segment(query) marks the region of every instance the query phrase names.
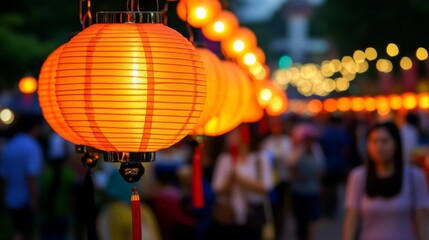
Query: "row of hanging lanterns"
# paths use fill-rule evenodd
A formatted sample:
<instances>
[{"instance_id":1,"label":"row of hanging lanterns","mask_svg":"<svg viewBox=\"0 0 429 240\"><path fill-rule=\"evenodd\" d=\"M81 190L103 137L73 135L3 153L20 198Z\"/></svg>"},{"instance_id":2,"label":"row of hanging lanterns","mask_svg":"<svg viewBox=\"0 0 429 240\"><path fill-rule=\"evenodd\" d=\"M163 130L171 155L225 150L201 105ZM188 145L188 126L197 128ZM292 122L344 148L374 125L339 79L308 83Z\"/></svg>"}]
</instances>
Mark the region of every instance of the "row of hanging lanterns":
<instances>
[{"instance_id":1,"label":"row of hanging lanterns","mask_svg":"<svg viewBox=\"0 0 429 240\"><path fill-rule=\"evenodd\" d=\"M386 115L394 111L406 110L406 111L418 109L425 110L429 110L429 93L417 93L407 92L402 94L379 95L375 96L355 96L351 97L329 98L322 100L318 99L304 100L292 100L288 111L302 113L317 114L321 112L329 113L340 112L376 112L380 115Z\"/></svg>"},{"instance_id":2,"label":"row of hanging lanterns","mask_svg":"<svg viewBox=\"0 0 429 240\"><path fill-rule=\"evenodd\" d=\"M106 161L121 162L120 171L126 181L135 183L144 172L142 162L154 160L154 152L160 149L167 148L179 141L189 134L200 134L215 136L228 132L243 122L259 121L264 112L258 103L257 96L259 90L239 64L229 61L221 61L217 56L206 49L197 48L175 30L164 26L161 12L130 12L105 12L97 13L97 23L89 26L51 53L40 70L38 96L44 117L53 130L67 140L79 146L78 150L84 153L82 159L88 159L87 166L92 165L100 152ZM222 11L220 3L216 0L182 0L178 7L183 3L187 12L185 17L194 26L205 27L204 33L211 26L215 32L221 33L216 39L220 40L224 52L227 57L237 59L246 53L254 52L252 56L243 59L243 65L253 65L251 62L266 61L262 50L256 48L256 36L248 29L239 26L235 16L227 11ZM189 7L196 2L207 4L208 9ZM206 18L205 22L194 21L189 9L196 13L196 18ZM141 239L141 230L133 233L133 239ZM134 187L132 201L138 201ZM221 22L233 18L233 23ZM276 110L283 108L274 103Z\"/></svg>"},{"instance_id":3,"label":"row of hanging lanterns","mask_svg":"<svg viewBox=\"0 0 429 240\"><path fill-rule=\"evenodd\" d=\"M213 41L219 41L221 45L221 49L226 58L235 61L245 72L251 79L252 90L256 93L257 100L260 94L272 84L267 79L270 73L269 67L265 64L265 54L262 49L257 46L257 39L254 33L249 29L244 27L240 27L238 19L233 13L226 10L219 10L220 1L206 0L180 0L177 7L177 13L180 19L186 22L193 27L200 28L206 38ZM284 91L277 87L276 88L277 91L273 91L273 104L269 104L270 110L266 109L268 115L278 115L284 113L287 107L287 98ZM256 108L252 112L259 112ZM267 101L271 101L271 96Z\"/></svg>"}]
</instances>

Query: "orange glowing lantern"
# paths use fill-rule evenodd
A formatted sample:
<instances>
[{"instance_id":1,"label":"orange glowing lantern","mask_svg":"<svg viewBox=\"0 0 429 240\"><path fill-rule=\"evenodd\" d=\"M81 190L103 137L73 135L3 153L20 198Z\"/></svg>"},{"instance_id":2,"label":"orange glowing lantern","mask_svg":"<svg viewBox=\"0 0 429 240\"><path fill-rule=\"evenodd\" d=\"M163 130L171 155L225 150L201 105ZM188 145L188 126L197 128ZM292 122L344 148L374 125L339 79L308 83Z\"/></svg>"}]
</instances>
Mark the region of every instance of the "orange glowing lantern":
<instances>
[{"instance_id":1,"label":"orange glowing lantern","mask_svg":"<svg viewBox=\"0 0 429 240\"><path fill-rule=\"evenodd\" d=\"M65 139L75 144L79 145L83 145L82 139L73 132L67 124L64 119L62 115L58 105L57 100L55 93L55 81L57 65L59 60L59 56L65 45L63 44L50 54L47 58L42 66L39 76L39 86L38 93L39 103L42 110L43 115L47 122L52 128L56 132Z\"/></svg>"},{"instance_id":2,"label":"orange glowing lantern","mask_svg":"<svg viewBox=\"0 0 429 240\"><path fill-rule=\"evenodd\" d=\"M231 12L223 9L220 13L209 22L201 28L202 32L207 39L214 41L221 41L226 39L232 35L239 27L239 22L236 16Z\"/></svg>"},{"instance_id":3,"label":"orange glowing lantern","mask_svg":"<svg viewBox=\"0 0 429 240\"><path fill-rule=\"evenodd\" d=\"M351 99L351 107L352 111L357 111L355 112L363 111L364 109L364 99L361 97L355 97Z\"/></svg>"},{"instance_id":4,"label":"orange glowing lantern","mask_svg":"<svg viewBox=\"0 0 429 240\"><path fill-rule=\"evenodd\" d=\"M264 52L261 48L257 47L247 51L238 59L238 63L243 66L249 67L257 63L258 63L262 64L265 63L266 57Z\"/></svg>"},{"instance_id":5,"label":"orange glowing lantern","mask_svg":"<svg viewBox=\"0 0 429 240\"><path fill-rule=\"evenodd\" d=\"M271 81L269 80L265 80L267 81L257 81L255 85L257 90L257 95L260 106L265 108L267 106L273 95L273 85Z\"/></svg>"},{"instance_id":6,"label":"orange glowing lantern","mask_svg":"<svg viewBox=\"0 0 429 240\"><path fill-rule=\"evenodd\" d=\"M363 101L364 101L363 104L365 110L369 112L371 112L377 110L377 102L375 98L371 97L365 97Z\"/></svg>"},{"instance_id":7,"label":"orange glowing lantern","mask_svg":"<svg viewBox=\"0 0 429 240\"><path fill-rule=\"evenodd\" d=\"M248 68L249 71L256 80L260 81L266 79L270 74L270 70L268 66L267 65L263 65L258 62Z\"/></svg>"},{"instance_id":8,"label":"orange glowing lantern","mask_svg":"<svg viewBox=\"0 0 429 240\"><path fill-rule=\"evenodd\" d=\"M420 93L418 96L418 104L419 108L424 109L429 109L429 93Z\"/></svg>"},{"instance_id":9,"label":"orange glowing lantern","mask_svg":"<svg viewBox=\"0 0 429 240\"><path fill-rule=\"evenodd\" d=\"M204 126L204 125L210 118L218 113L222 105L225 98L226 92L225 86L226 84L225 76L223 71L221 62L217 56L209 50L200 48L197 49L205 67L206 80L207 84L206 101L198 124L197 129Z\"/></svg>"},{"instance_id":10,"label":"orange glowing lantern","mask_svg":"<svg viewBox=\"0 0 429 240\"><path fill-rule=\"evenodd\" d=\"M240 27L237 31L233 33L230 37L221 42L221 45L222 49L226 55L232 58L237 58L241 56L249 50L255 48L257 43L257 39L254 33L249 29L244 27Z\"/></svg>"},{"instance_id":11,"label":"orange glowing lantern","mask_svg":"<svg viewBox=\"0 0 429 240\"><path fill-rule=\"evenodd\" d=\"M340 97L338 100L337 104L338 106L338 110L343 112L348 111L351 109L351 102L350 98L346 97Z\"/></svg>"},{"instance_id":12,"label":"orange glowing lantern","mask_svg":"<svg viewBox=\"0 0 429 240\"><path fill-rule=\"evenodd\" d=\"M245 110L244 110L242 118L242 122L255 122L259 120L263 117L264 112L262 107L259 104L257 99L257 95L256 86L252 84L251 80L241 68L238 68L237 71L238 71L238 75L243 79L243 86L241 89L243 93L244 96L242 102L245 106Z\"/></svg>"},{"instance_id":13,"label":"orange glowing lantern","mask_svg":"<svg viewBox=\"0 0 429 240\"><path fill-rule=\"evenodd\" d=\"M177 13L180 19L184 21L187 21L190 25L194 27L199 28L205 25L218 15L221 10L221 3L217 0L180 0L177 6Z\"/></svg>"},{"instance_id":14,"label":"orange glowing lantern","mask_svg":"<svg viewBox=\"0 0 429 240\"><path fill-rule=\"evenodd\" d=\"M94 24L82 31L68 42L59 56L56 80L55 91L60 111L66 122L70 127L86 144L100 150L118 152L153 152L159 149L166 148L177 142L193 130L198 121L204 105L206 92L206 84L203 64L194 46L176 31L162 24L162 13L148 12L104 12L97 14L99 24Z\"/></svg>"},{"instance_id":15,"label":"orange glowing lantern","mask_svg":"<svg viewBox=\"0 0 429 240\"><path fill-rule=\"evenodd\" d=\"M390 107L388 99L384 96L379 96L375 99L376 101L377 111L379 115L384 116L386 116L390 111Z\"/></svg>"},{"instance_id":16,"label":"orange glowing lantern","mask_svg":"<svg viewBox=\"0 0 429 240\"><path fill-rule=\"evenodd\" d=\"M271 116L278 116L282 114L286 111L288 106L287 101L287 97L285 92L282 88L278 87L275 85L273 85L273 95L269 101L266 107L267 114Z\"/></svg>"},{"instance_id":17,"label":"orange glowing lantern","mask_svg":"<svg viewBox=\"0 0 429 240\"><path fill-rule=\"evenodd\" d=\"M393 94L388 97L389 101L389 105L392 110L398 110L402 108L402 100L401 96L394 94Z\"/></svg>"},{"instance_id":18,"label":"orange glowing lantern","mask_svg":"<svg viewBox=\"0 0 429 240\"><path fill-rule=\"evenodd\" d=\"M321 100L317 99L313 99L308 102L307 107L310 112L314 114L316 114L322 111L323 107L323 104Z\"/></svg>"},{"instance_id":19,"label":"orange glowing lantern","mask_svg":"<svg viewBox=\"0 0 429 240\"><path fill-rule=\"evenodd\" d=\"M22 78L21 78L18 84L18 87L21 92L25 94L30 94L34 93L37 89L37 80L32 76L26 76Z\"/></svg>"},{"instance_id":20,"label":"orange glowing lantern","mask_svg":"<svg viewBox=\"0 0 429 240\"><path fill-rule=\"evenodd\" d=\"M241 122L243 117L243 113L246 109L245 103L243 105L244 94L242 90L244 84L245 84L239 74L239 68L237 64L230 62L222 61L222 65L225 73L227 83L225 100L218 114L210 119L205 125L203 131L204 135L211 136L218 136L223 134L233 129L238 126Z\"/></svg>"},{"instance_id":21,"label":"orange glowing lantern","mask_svg":"<svg viewBox=\"0 0 429 240\"><path fill-rule=\"evenodd\" d=\"M332 98L329 98L324 101L323 106L325 111L330 113L335 112L338 108L337 104L337 100Z\"/></svg>"},{"instance_id":22,"label":"orange glowing lantern","mask_svg":"<svg viewBox=\"0 0 429 240\"><path fill-rule=\"evenodd\" d=\"M403 107L408 110L413 109L417 107L417 97L415 93L407 92L409 93L405 93L402 95L403 101Z\"/></svg>"}]
</instances>

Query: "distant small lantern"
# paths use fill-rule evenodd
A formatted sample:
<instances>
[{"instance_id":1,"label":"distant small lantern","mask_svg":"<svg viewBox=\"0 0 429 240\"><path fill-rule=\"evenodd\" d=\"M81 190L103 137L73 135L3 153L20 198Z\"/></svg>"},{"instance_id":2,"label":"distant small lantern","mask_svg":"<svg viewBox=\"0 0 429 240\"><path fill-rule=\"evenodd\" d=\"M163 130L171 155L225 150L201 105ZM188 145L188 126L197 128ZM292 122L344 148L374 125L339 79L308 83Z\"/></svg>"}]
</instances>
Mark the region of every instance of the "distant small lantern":
<instances>
[{"instance_id":1,"label":"distant small lantern","mask_svg":"<svg viewBox=\"0 0 429 240\"><path fill-rule=\"evenodd\" d=\"M236 16L231 12L226 10L222 10L218 15L205 25L201 28L202 32L207 39L214 41L221 41L226 39L232 35L239 27L239 22Z\"/></svg>"},{"instance_id":2,"label":"distant small lantern","mask_svg":"<svg viewBox=\"0 0 429 240\"><path fill-rule=\"evenodd\" d=\"M237 58L241 56L247 51L253 49L257 44L257 39L253 31L245 27L241 27L229 37L221 42L221 45L222 49L227 56L233 58Z\"/></svg>"},{"instance_id":3,"label":"distant small lantern","mask_svg":"<svg viewBox=\"0 0 429 240\"><path fill-rule=\"evenodd\" d=\"M18 84L18 87L21 92L25 94L30 94L34 93L37 89L38 85L37 80L32 76L26 76L22 78L21 78Z\"/></svg>"},{"instance_id":4,"label":"distant small lantern","mask_svg":"<svg viewBox=\"0 0 429 240\"><path fill-rule=\"evenodd\" d=\"M273 89L272 87L273 94L266 107L267 114L271 116L278 116L282 114L287 110L288 104L287 97L285 91L281 88L274 85Z\"/></svg>"},{"instance_id":5,"label":"distant small lantern","mask_svg":"<svg viewBox=\"0 0 429 240\"><path fill-rule=\"evenodd\" d=\"M199 28L205 25L218 15L222 8L221 3L217 0L203 0L205 1L197 0L180 0L177 6L177 13L180 19L188 22L192 27Z\"/></svg>"}]
</instances>

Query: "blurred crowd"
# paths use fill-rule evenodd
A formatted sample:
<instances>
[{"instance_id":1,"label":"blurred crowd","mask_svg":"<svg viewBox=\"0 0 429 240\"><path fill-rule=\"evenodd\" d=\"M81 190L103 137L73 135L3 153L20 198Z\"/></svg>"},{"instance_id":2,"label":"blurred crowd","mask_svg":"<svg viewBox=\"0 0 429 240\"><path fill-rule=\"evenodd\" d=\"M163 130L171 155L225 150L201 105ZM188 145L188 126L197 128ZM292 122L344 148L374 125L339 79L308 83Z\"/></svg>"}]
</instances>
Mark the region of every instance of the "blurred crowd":
<instances>
[{"instance_id":1,"label":"blurred crowd","mask_svg":"<svg viewBox=\"0 0 429 240\"><path fill-rule=\"evenodd\" d=\"M143 240L192 240L231 239L260 240L286 239L309 240L314 239L314 226L323 219L340 219L344 225L332 239L429 239L422 227L428 229L429 196L427 186L429 179L429 113L417 111L398 111L385 118L372 113L322 114L310 117L287 114L280 117L266 117L257 123L243 124L225 135L205 138L200 146L191 135L169 148L157 152L155 163L144 163L145 174L136 185L141 198L142 226ZM96 205L90 210L85 198L85 175L87 171L73 145L66 141L48 127L41 116L23 114L17 117L14 125L1 131L0 146L1 205L0 210L0 239L87 239L87 211L94 211L96 222L95 239L131 239L132 231L130 195L133 184L125 182L120 175L118 164L99 161L91 171ZM196 146L202 148L204 207L195 209L192 204L192 161ZM393 238L385 233L393 228L411 235L402 238Z\"/></svg>"}]
</instances>

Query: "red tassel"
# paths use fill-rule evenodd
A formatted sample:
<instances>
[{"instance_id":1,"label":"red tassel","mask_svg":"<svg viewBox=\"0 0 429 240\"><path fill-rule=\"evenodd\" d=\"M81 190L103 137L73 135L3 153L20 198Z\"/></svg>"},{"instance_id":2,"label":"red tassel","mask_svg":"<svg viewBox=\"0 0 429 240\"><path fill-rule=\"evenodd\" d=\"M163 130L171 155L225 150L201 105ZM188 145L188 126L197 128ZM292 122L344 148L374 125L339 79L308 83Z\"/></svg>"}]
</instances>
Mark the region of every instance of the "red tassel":
<instances>
[{"instance_id":1,"label":"red tassel","mask_svg":"<svg viewBox=\"0 0 429 240\"><path fill-rule=\"evenodd\" d=\"M268 124L268 122L266 118L264 117L259 121L258 128L258 136L262 137L268 134L269 129Z\"/></svg>"},{"instance_id":2,"label":"red tassel","mask_svg":"<svg viewBox=\"0 0 429 240\"><path fill-rule=\"evenodd\" d=\"M236 165L238 158L238 147L236 145L232 145L231 147L230 145L230 152L232 159L233 164Z\"/></svg>"},{"instance_id":3,"label":"red tassel","mask_svg":"<svg viewBox=\"0 0 429 240\"><path fill-rule=\"evenodd\" d=\"M142 229L141 218L140 203L140 199L137 191L135 186L133 186L132 191L131 199L132 219L133 240L141 240L142 238Z\"/></svg>"},{"instance_id":4,"label":"red tassel","mask_svg":"<svg viewBox=\"0 0 429 240\"><path fill-rule=\"evenodd\" d=\"M199 144L195 149L194 155L193 158L193 175L192 184L193 198L192 197L194 209L195 208L203 208L204 206L204 192L203 188L202 169L201 152L201 148Z\"/></svg>"},{"instance_id":5,"label":"red tassel","mask_svg":"<svg viewBox=\"0 0 429 240\"><path fill-rule=\"evenodd\" d=\"M245 124L244 123L241 127L241 133L242 141L245 145L249 145L251 141L251 138L249 125Z\"/></svg>"}]
</instances>

